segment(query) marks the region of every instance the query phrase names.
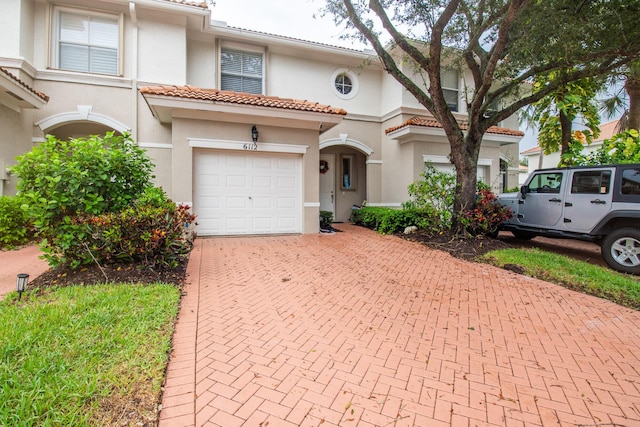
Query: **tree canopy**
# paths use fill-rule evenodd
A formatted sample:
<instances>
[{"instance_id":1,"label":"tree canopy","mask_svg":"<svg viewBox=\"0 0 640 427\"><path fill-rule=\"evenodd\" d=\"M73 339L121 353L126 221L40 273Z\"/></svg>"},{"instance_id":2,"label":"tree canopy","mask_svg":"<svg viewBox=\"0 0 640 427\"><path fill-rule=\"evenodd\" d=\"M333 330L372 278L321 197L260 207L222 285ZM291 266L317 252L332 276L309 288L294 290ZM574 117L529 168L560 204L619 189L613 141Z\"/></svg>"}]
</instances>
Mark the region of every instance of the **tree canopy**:
<instances>
[{"instance_id":1,"label":"tree canopy","mask_svg":"<svg viewBox=\"0 0 640 427\"><path fill-rule=\"evenodd\" d=\"M640 3L636 0L326 0L325 12L333 15L337 23L352 30L351 35L369 42L377 54L384 69L412 94L441 124L451 146L450 158L456 169L457 186L454 209L457 214L472 207L475 198L477 162L483 136L490 127L509 117L522 108L538 101L569 83L590 77L606 75L621 68L640 55L640 26L636 25L640 12ZM463 89L467 116L459 121L448 107L442 87L441 71L452 67L469 76L469 85ZM543 85L532 85L541 76L547 76ZM410 72L404 65L408 60L416 65Z\"/></svg>"}]
</instances>

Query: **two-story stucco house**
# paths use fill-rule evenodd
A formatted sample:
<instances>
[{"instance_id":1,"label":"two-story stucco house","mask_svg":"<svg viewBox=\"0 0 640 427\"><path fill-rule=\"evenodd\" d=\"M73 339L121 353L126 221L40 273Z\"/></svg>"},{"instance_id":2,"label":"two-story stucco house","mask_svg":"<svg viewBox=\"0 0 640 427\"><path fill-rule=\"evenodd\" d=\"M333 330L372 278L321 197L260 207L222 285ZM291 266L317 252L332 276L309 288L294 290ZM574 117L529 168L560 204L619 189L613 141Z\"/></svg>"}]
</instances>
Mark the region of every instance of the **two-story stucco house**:
<instances>
[{"instance_id":1,"label":"two-story stucco house","mask_svg":"<svg viewBox=\"0 0 640 427\"><path fill-rule=\"evenodd\" d=\"M191 204L198 218L200 235L309 233L318 232L320 210L333 211L337 221L347 221L354 204L398 206L408 198L407 185L416 180L428 161L440 168L449 168L449 146L441 127L414 98L382 70L372 53L230 27L219 21L205 5L178 0L0 0L0 175L4 195L15 193L15 178L3 172L18 156L51 134L63 139L113 131L130 133L156 163L156 181L174 201ZM479 177L498 190L518 185L518 143L522 135L514 118L487 132L480 155ZM449 72L444 77L452 109L464 119L463 85L465 76Z\"/></svg>"}]
</instances>

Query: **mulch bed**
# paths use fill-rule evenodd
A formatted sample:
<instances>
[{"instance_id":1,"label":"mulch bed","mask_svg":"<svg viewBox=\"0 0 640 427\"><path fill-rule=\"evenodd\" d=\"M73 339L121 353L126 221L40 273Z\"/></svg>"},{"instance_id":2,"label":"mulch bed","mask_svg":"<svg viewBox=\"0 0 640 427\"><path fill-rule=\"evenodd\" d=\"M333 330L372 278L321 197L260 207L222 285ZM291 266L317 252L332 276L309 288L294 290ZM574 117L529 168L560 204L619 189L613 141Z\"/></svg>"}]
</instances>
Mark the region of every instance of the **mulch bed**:
<instances>
[{"instance_id":1,"label":"mulch bed","mask_svg":"<svg viewBox=\"0 0 640 427\"><path fill-rule=\"evenodd\" d=\"M132 283L147 284L161 282L182 286L185 280L188 257L185 257L175 269L151 268L137 264L108 264L100 266L93 264L80 267L76 269L72 269L67 266L61 266L47 271L30 282L28 286L42 288L53 286L86 285L91 285L108 282L119 283Z\"/></svg>"}]
</instances>

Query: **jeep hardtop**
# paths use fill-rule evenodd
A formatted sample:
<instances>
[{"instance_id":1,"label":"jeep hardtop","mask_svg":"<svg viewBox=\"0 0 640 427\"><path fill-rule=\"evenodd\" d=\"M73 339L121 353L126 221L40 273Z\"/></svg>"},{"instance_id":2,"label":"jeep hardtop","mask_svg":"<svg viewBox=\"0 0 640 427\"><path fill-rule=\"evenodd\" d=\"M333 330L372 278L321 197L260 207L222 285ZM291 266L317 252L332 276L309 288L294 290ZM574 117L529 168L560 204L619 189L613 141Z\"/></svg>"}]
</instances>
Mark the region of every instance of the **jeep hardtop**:
<instances>
[{"instance_id":1,"label":"jeep hardtop","mask_svg":"<svg viewBox=\"0 0 640 427\"><path fill-rule=\"evenodd\" d=\"M543 169L532 172L518 193L505 193L498 196L498 203L511 208L513 217L501 224L500 229L511 231L517 238L528 239L538 236L557 238L569 238L596 242L601 246L603 258L610 267L621 272L640 274L640 164L593 166Z\"/></svg>"}]
</instances>

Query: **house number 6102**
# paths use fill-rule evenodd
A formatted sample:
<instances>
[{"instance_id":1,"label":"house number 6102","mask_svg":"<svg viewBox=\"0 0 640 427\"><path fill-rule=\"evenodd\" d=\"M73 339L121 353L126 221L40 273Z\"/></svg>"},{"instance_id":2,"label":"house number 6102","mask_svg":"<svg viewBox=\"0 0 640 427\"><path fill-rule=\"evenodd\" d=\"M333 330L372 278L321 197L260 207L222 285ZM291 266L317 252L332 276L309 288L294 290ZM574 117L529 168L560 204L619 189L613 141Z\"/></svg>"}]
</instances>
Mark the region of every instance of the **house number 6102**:
<instances>
[{"instance_id":1,"label":"house number 6102","mask_svg":"<svg viewBox=\"0 0 640 427\"><path fill-rule=\"evenodd\" d=\"M246 150L248 150L257 151L258 145L257 147L257 143L246 143L243 145L243 149Z\"/></svg>"}]
</instances>

